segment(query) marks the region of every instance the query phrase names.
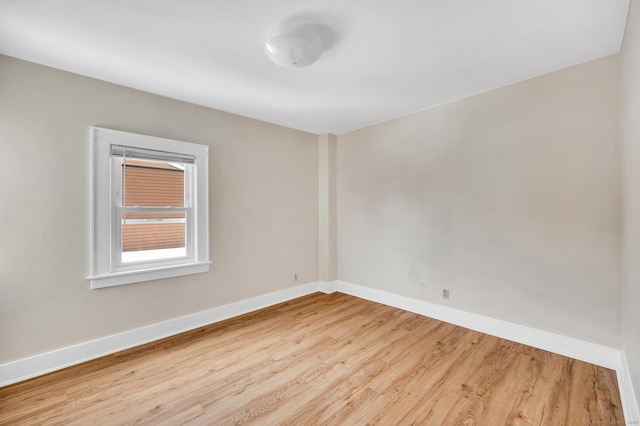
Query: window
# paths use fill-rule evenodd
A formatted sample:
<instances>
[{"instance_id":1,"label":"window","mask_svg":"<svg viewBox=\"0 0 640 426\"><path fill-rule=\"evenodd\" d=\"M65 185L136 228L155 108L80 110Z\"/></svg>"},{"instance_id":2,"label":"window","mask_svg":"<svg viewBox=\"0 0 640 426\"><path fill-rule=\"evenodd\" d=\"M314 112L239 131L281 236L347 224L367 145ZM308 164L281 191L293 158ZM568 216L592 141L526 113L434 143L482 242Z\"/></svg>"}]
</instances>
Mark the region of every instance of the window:
<instances>
[{"instance_id":1,"label":"window","mask_svg":"<svg viewBox=\"0 0 640 426\"><path fill-rule=\"evenodd\" d=\"M92 133L92 273L89 278L92 289L209 271L208 216L208 148L202 145L94 127Z\"/></svg>"}]
</instances>

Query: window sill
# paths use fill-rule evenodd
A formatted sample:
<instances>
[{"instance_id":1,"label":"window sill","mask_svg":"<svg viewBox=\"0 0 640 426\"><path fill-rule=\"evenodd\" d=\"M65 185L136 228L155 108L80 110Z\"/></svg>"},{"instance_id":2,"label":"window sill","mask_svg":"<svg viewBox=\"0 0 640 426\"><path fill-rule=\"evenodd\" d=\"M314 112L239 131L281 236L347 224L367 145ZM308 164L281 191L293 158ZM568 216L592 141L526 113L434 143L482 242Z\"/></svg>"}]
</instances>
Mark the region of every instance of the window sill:
<instances>
[{"instance_id":1,"label":"window sill","mask_svg":"<svg viewBox=\"0 0 640 426\"><path fill-rule=\"evenodd\" d=\"M192 274L209 272L211 261L180 265L167 266L149 269L132 271L120 272L86 277L90 282L91 289L96 289L129 284Z\"/></svg>"}]
</instances>

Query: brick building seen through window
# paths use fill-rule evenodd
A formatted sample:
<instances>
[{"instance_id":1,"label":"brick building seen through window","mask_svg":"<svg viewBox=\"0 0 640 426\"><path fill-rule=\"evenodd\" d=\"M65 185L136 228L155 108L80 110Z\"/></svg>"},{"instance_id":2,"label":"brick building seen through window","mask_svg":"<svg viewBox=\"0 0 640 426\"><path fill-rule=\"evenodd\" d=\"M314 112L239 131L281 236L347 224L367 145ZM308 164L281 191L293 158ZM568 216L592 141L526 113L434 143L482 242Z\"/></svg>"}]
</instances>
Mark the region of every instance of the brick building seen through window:
<instances>
[{"instance_id":1,"label":"brick building seen through window","mask_svg":"<svg viewBox=\"0 0 640 426\"><path fill-rule=\"evenodd\" d=\"M133 159L127 159L122 168L122 205L129 207L185 207L185 189L184 166L174 163ZM154 251L154 257L158 255L158 250L164 251L166 256L176 257L182 255L185 248L185 215L181 212L124 212L122 219L122 243L123 261L145 260L143 251Z\"/></svg>"}]
</instances>

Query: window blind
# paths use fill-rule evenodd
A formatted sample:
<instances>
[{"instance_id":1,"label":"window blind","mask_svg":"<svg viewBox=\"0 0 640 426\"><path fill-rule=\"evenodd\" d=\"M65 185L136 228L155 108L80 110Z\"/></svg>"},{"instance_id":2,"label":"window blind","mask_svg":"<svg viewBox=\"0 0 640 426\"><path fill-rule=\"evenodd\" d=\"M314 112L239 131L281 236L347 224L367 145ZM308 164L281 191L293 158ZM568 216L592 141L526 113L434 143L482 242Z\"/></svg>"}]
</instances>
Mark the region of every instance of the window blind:
<instances>
[{"instance_id":1,"label":"window blind","mask_svg":"<svg viewBox=\"0 0 640 426\"><path fill-rule=\"evenodd\" d=\"M160 161L187 164L195 164L196 157L192 155L153 150L134 147L130 147L117 145L111 145L111 157L121 157L129 159L139 159Z\"/></svg>"}]
</instances>

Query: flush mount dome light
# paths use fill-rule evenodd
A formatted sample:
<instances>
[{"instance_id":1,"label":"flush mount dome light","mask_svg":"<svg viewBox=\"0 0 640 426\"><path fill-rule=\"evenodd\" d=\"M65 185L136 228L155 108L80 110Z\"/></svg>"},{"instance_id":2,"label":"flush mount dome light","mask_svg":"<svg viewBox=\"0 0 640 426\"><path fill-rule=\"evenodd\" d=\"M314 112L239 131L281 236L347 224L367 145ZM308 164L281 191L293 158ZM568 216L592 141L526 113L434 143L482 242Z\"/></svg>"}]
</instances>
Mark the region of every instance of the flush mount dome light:
<instances>
[{"instance_id":1,"label":"flush mount dome light","mask_svg":"<svg viewBox=\"0 0 640 426\"><path fill-rule=\"evenodd\" d=\"M265 43L265 52L268 58L279 66L291 68L296 68L305 67L315 62L321 55L321 50L318 44L308 37L299 35L282 35L271 39Z\"/></svg>"}]
</instances>

